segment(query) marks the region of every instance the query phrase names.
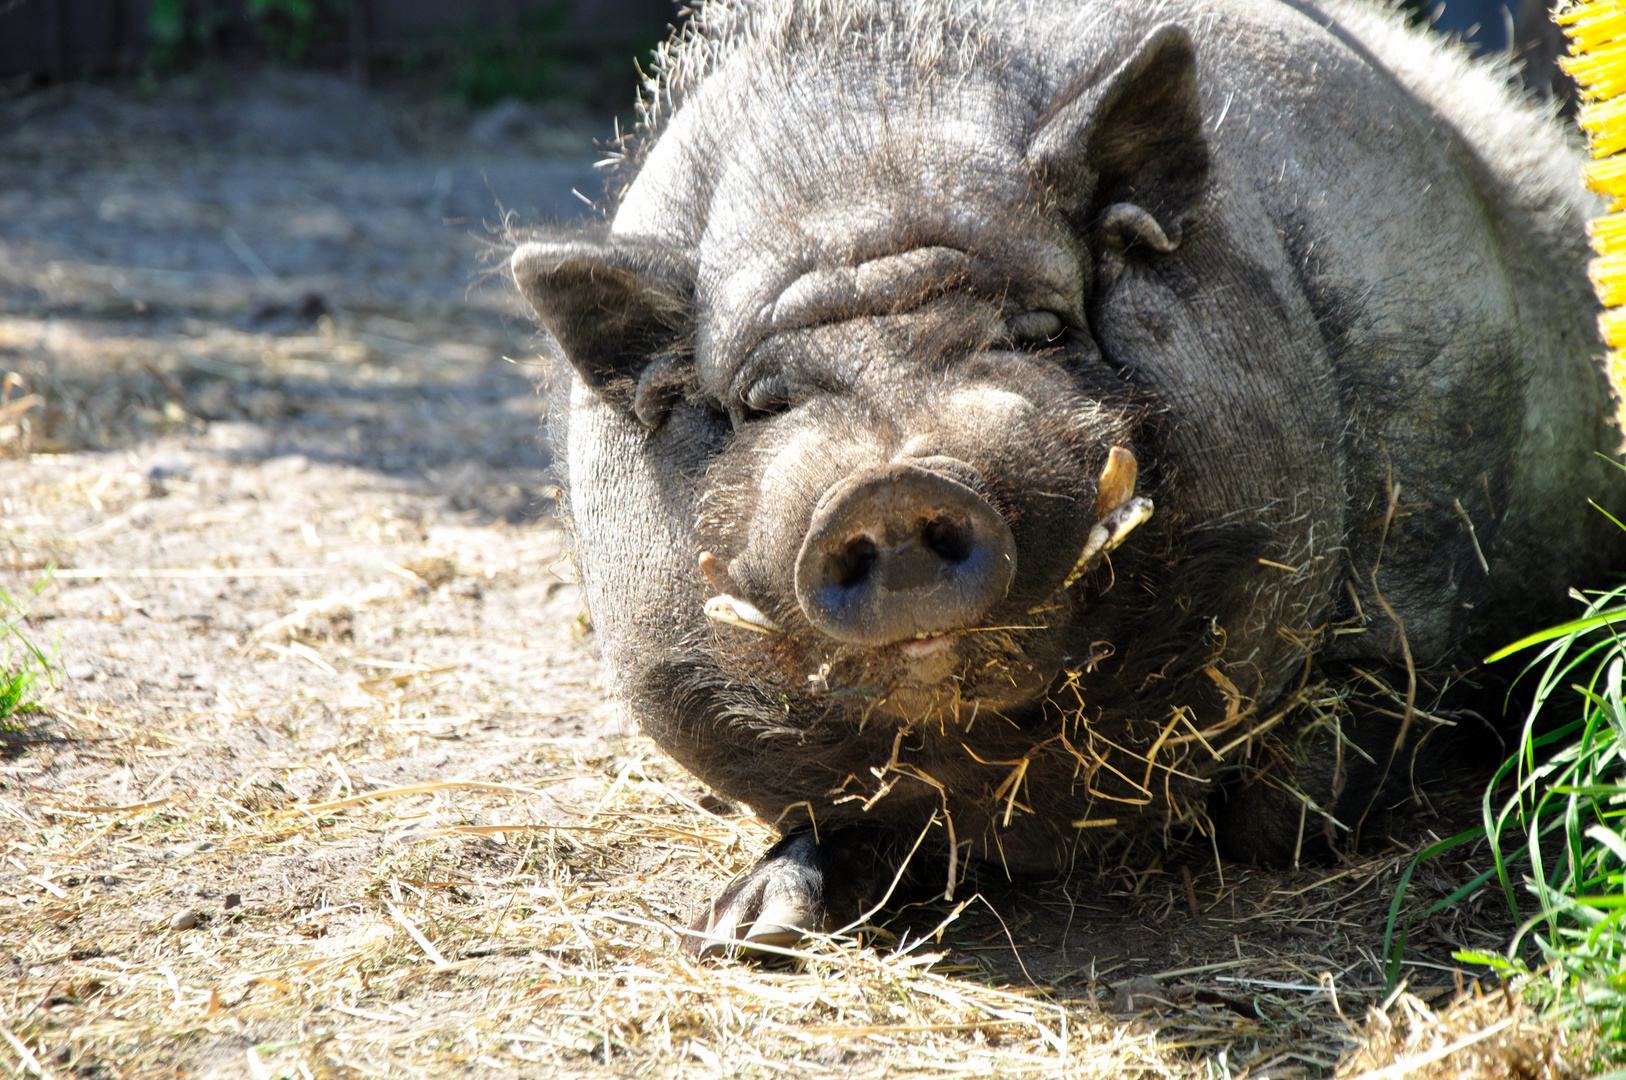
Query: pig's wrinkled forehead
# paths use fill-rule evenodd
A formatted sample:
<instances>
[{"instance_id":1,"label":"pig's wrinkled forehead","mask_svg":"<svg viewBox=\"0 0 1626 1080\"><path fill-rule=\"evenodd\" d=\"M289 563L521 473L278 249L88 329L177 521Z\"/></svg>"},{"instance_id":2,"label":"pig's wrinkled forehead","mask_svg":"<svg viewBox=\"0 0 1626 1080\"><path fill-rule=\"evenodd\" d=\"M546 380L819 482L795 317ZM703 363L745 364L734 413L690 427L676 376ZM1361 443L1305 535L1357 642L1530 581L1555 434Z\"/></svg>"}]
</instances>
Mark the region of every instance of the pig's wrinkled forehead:
<instances>
[{"instance_id":1,"label":"pig's wrinkled forehead","mask_svg":"<svg viewBox=\"0 0 1626 1080\"><path fill-rule=\"evenodd\" d=\"M647 164L617 217L617 232L647 224L649 196L661 188L670 196L681 173L701 181L687 185L688 196L705 204L686 206L680 237L672 235L673 219L659 222L666 241L684 243L696 272L696 356L702 367L726 368L765 334L857 314L876 314L887 296L927 295L940 285L963 286L1017 306L1050 307L1071 315L1081 306L1083 289L1071 234L1053 214L1046 213L1024 160L1027 109L1014 107L998 84L966 81L907 94L896 88L858 85L850 73L808 73L729 109L729 131L706 131L704 140L687 138L681 113ZM693 142L710 144L705 156L694 154Z\"/></svg>"}]
</instances>

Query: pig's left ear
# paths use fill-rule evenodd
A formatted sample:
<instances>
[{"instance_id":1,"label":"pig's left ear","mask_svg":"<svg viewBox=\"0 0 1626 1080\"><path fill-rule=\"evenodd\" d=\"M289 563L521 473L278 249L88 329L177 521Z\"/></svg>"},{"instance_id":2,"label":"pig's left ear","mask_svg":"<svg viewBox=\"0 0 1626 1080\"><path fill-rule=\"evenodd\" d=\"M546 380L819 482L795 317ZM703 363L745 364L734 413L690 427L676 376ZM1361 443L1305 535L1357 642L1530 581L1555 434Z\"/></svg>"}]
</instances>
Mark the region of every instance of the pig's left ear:
<instances>
[{"instance_id":1,"label":"pig's left ear","mask_svg":"<svg viewBox=\"0 0 1626 1080\"><path fill-rule=\"evenodd\" d=\"M1028 160L1055 195L1060 207L1084 234L1107 249L1120 252L1135 243L1165 253L1180 244L1182 223L1202 196L1208 175L1209 153L1203 136L1194 47L1189 33L1178 25L1164 24L1144 36L1130 57L1104 78L1090 80L1069 95L1039 125L1028 148Z\"/></svg>"},{"instance_id":2,"label":"pig's left ear","mask_svg":"<svg viewBox=\"0 0 1626 1080\"><path fill-rule=\"evenodd\" d=\"M515 251L509 262L516 284L583 382L608 403L634 414L646 427L657 429L683 391L689 365L683 354L684 328L688 320L692 288L689 275L661 251L648 247L578 239L570 241L525 243Z\"/></svg>"}]
</instances>

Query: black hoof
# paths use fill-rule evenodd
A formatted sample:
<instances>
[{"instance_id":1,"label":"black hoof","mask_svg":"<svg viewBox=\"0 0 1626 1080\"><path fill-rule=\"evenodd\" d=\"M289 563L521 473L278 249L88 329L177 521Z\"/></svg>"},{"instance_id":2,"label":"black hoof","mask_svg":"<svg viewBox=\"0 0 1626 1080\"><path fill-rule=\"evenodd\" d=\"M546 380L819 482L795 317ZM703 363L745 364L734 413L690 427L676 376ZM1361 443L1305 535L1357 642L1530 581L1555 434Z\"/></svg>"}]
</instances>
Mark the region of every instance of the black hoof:
<instances>
[{"instance_id":1,"label":"black hoof","mask_svg":"<svg viewBox=\"0 0 1626 1080\"><path fill-rule=\"evenodd\" d=\"M825 877L819 846L810 833L801 833L782 839L747 873L733 882L692 925L684 942L686 950L699 957L769 955L760 947L791 948L809 932L826 930Z\"/></svg>"}]
</instances>

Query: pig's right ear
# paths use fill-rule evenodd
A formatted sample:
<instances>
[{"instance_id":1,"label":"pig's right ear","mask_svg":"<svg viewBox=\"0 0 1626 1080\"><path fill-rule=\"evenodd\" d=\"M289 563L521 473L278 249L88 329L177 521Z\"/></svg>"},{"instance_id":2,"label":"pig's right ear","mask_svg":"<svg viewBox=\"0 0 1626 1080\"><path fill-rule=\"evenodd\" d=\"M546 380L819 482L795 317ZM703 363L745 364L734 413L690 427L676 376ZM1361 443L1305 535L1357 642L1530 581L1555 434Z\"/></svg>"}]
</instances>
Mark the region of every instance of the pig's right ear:
<instances>
[{"instance_id":1,"label":"pig's right ear","mask_svg":"<svg viewBox=\"0 0 1626 1080\"><path fill-rule=\"evenodd\" d=\"M658 249L585 240L524 243L509 260L515 282L582 381L608 403L632 413L651 430L658 428L683 392L689 366L682 350L692 297L691 275Z\"/></svg>"},{"instance_id":2,"label":"pig's right ear","mask_svg":"<svg viewBox=\"0 0 1626 1080\"><path fill-rule=\"evenodd\" d=\"M1038 125L1028 151L1029 162L1050 187L1062 212L1099 242L1104 256L1121 261L1121 252L1132 246L1167 254L1180 245L1183 225L1202 199L1208 180L1210 157L1205 139L1194 42L1187 30L1174 24L1164 24L1150 30L1116 68L1104 76L1088 74L1065 93Z\"/></svg>"}]
</instances>

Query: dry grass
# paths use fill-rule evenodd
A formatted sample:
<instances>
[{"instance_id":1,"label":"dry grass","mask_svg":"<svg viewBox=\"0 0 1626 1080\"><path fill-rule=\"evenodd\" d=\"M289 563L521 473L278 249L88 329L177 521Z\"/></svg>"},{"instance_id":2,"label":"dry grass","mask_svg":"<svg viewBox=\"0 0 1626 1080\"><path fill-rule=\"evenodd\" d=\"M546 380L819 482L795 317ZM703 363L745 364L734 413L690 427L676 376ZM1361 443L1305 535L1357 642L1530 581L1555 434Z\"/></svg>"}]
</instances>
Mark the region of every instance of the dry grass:
<instances>
[{"instance_id":1,"label":"dry grass","mask_svg":"<svg viewBox=\"0 0 1626 1080\"><path fill-rule=\"evenodd\" d=\"M1488 994L1477 984L1437 1012L1401 987L1379 1008L1371 1010L1359 1030L1361 1045L1344 1061L1337 1074L1340 1080L1390 1080L1396 1078L1459 1080L1568 1080L1590 1075L1596 1047L1596 1033L1579 1032L1541 1022L1509 984Z\"/></svg>"},{"instance_id":2,"label":"dry grass","mask_svg":"<svg viewBox=\"0 0 1626 1080\"><path fill-rule=\"evenodd\" d=\"M442 1074L450 1069L575 1071L603 1067L650 1075L859 1075L1116 1074L1126 1068L1164 1076L1187 1071L1151 1034L1112 1021L1099 1010L934 973L939 949L813 944L797 953L797 971L691 962L674 948L684 911L673 903L672 881L716 887L750 862L767 838L759 822L709 813L664 780L671 768L640 740L611 762L548 761L533 784L573 783L583 809L573 822L538 824L537 789L453 780L256 811L235 792L199 792L122 807L93 806L62 798L4 801L9 858L29 868L0 909L0 933L17 958L7 1027L47 1071L69 1075L99 1066L120 1075L165 1076L175 1069L292 1076ZM300 911L174 898L191 881L226 880L243 861L296 854L315 864L357 832L396 834L380 859ZM132 736L85 717L80 733L123 742L131 753L165 754L178 743L163 732ZM136 911L142 926L102 936L75 932L112 905ZM123 879L116 893L86 887L109 876ZM50 971L44 990L17 992Z\"/></svg>"},{"instance_id":3,"label":"dry grass","mask_svg":"<svg viewBox=\"0 0 1626 1080\"><path fill-rule=\"evenodd\" d=\"M643 739L631 739L606 758L584 759L539 740L525 784L451 778L368 790L333 753L249 770L241 782L113 806L15 788L39 756L14 762L0 802L10 895L0 899L0 942L14 959L2 985L16 1060L45 1075L413 1076L458 1073L680 1076L1108 1076L1316 1075L1332 1067L1353 1041L1346 1021L1379 999L1368 959L1333 965L1343 927L1368 932L1405 855L1318 875L1299 888L1232 868L1230 881L1146 867L1133 890L1121 882L1117 918L1167 926L1200 949L1230 937L1236 955L1160 971L1090 959L1088 971L1006 978L1000 967L1034 970L1054 932L1007 896L921 911L852 942L815 941L788 954L787 968L689 960L675 946L692 901L746 867L769 840L759 821L703 808L678 772ZM211 716L153 727L132 714L60 714L71 734L131 763L218 752ZM1368 1021L1368 1042L1353 1062L1392 1061L1458 1038L1504 999L1474 999L1442 1020L1409 994ZM387 691L358 722L384 756L402 749L401 701L425 675L387 676ZM293 859L309 871L294 903L267 903L231 889ZM1527 1023L1475 1052L1562 1056L1563 1040ZM333 776L326 798L291 800L264 778L305 769ZM1084 880L1037 890L1040 905L1109 898L1111 882ZM1246 947L1237 932L1250 926L1271 931ZM1170 918L1191 903L1208 909L1195 919ZM374 843L375 857L357 860L358 838ZM568 786L570 813L547 795Z\"/></svg>"}]
</instances>

